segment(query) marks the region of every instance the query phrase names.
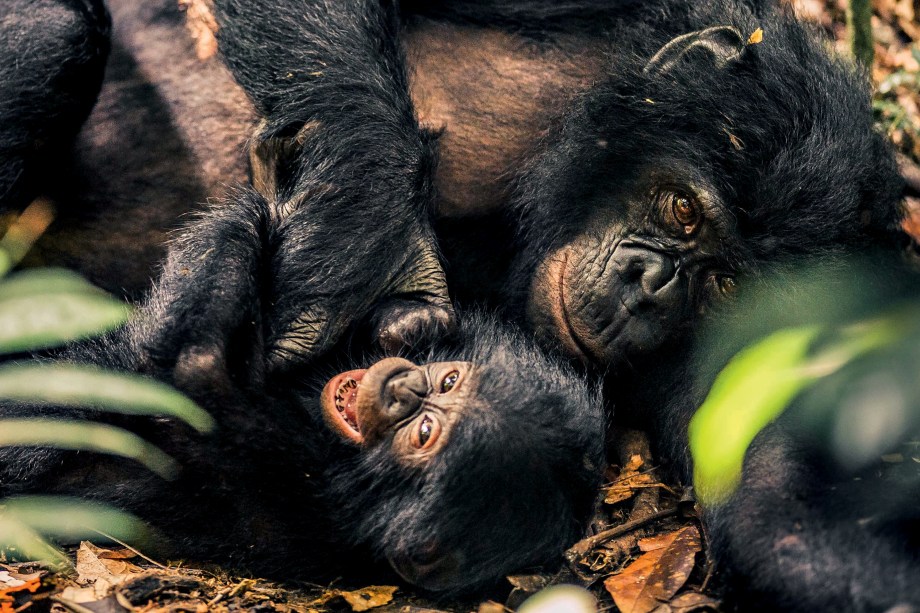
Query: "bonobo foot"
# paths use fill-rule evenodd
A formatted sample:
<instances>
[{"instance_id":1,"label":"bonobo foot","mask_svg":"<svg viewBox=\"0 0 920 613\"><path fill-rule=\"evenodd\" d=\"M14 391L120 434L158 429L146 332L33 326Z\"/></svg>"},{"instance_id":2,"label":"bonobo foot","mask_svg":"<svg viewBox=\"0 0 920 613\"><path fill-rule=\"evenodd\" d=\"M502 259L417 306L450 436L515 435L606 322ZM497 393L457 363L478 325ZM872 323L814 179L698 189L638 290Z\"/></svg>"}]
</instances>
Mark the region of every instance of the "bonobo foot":
<instances>
[{"instance_id":1,"label":"bonobo foot","mask_svg":"<svg viewBox=\"0 0 920 613\"><path fill-rule=\"evenodd\" d=\"M253 187L271 204L273 253L271 298L274 315L269 326L269 370L285 370L306 363L338 342L354 324L370 322L374 341L390 354L429 343L453 331L455 323L444 272L425 207L424 190L409 190L405 196L398 189L367 187L363 181L355 183L350 173L342 174L321 147L319 153L312 148L327 132L320 124L309 123L287 136L264 136L265 122L257 128L250 154Z\"/></svg>"},{"instance_id":2,"label":"bonobo foot","mask_svg":"<svg viewBox=\"0 0 920 613\"><path fill-rule=\"evenodd\" d=\"M415 300L394 298L381 305L373 316L373 333L375 341L388 353L397 354L405 349L427 345L453 332L456 322L454 311L450 305L440 306Z\"/></svg>"}]
</instances>

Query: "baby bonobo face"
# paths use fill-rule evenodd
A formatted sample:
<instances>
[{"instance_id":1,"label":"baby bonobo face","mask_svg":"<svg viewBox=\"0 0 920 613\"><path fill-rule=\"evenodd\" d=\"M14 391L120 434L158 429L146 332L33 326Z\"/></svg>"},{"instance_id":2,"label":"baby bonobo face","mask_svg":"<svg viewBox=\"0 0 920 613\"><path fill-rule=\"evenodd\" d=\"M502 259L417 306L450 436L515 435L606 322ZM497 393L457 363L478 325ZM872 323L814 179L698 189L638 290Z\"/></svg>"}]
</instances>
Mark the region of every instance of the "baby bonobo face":
<instances>
[{"instance_id":1,"label":"baby bonobo face","mask_svg":"<svg viewBox=\"0 0 920 613\"><path fill-rule=\"evenodd\" d=\"M325 385L321 398L324 416L331 428L349 441L370 446L384 440L392 433L392 451L398 456L411 461L422 461L437 454L447 442L451 429L458 421L475 394L476 370L469 362L434 362L418 366L407 360L399 358L387 358L376 363L368 369L348 371L335 376Z\"/></svg>"}]
</instances>

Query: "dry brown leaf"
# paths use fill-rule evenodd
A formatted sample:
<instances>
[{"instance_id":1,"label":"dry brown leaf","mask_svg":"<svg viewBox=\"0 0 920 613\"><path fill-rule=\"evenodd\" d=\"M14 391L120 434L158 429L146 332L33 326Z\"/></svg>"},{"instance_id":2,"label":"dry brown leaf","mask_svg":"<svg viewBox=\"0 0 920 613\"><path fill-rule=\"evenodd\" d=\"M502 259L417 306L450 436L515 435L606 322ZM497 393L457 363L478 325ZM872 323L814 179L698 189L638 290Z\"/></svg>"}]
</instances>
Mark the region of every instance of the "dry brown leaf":
<instances>
[{"instance_id":1,"label":"dry brown leaf","mask_svg":"<svg viewBox=\"0 0 920 613\"><path fill-rule=\"evenodd\" d=\"M40 579L48 575L48 571L41 569L37 569L33 566L24 564L12 566L0 564L0 579L0 583L6 583L1 587L13 587L20 584L16 583L17 581L26 582L36 579ZM32 572L21 572L25 568L32 569ZM2 577L6 577L5 581Z\"/></svg>"},{"instance_id":2,"label":"dry brown leaf","mask_svg":"<svg viewBox=\"0 0 920 613\"><path fill-rule=\"evenodd\" d=\"M673 613L693 613L704 610L718 610L719 601L698 592L687 592L673 599L669 604L670 608Z\"/></svg>"},{"instance_id":3,"label":"dry brown leaf","mask_svg":"<svg viewBox=\"0 0 920 613\"><path fill-rule=\"evenodd\" d=\"M910 197L906 197L903 201L906 211L906 215L902 222L902 229L917 242L920 242L920 199Z\"/></svg>"},{"instance_id":4,"label":"dry brown leaf","mask_svg":"<svg viewBox=\"0 0 920 613\"><path fill-rule=\"evenodd\" d=\"M364 611L387 604L393 600L393 594L399 589L395 586L370 586L359 590L351 591L340 591L336 594L344 598L351 607L353 611Z\"/></svg>"},{"instance_id":5,"label":"dry brown leaf","mask_svg":"<svg viewBox=\"0 0 920 613\"><path fill-rule=\"evenodd\" d=\"M15 601L14 594L20 592L28 591L26 592L34 593L41 588L41 578L39 576L23 581L12 581L17 585L12 585L8 584L4 587L0 588L0 613L14 613L15 609L14 605Z\"/></svg>"},{"instance_id":6,"label":"dry brown leaf","mask_svg":"<svg viewBox=\"0 0 920 613\"><path fill-rule=\"evenodd\" d=\"M674 541L674 532L659 534L644 538L638 539L637 544L640 550L645 553L669 546Z\"/></svg>"},{"instance_id":7,"label":"dry brown leaf","mask_svg":"<svg viewBox=\"0 0 920 613\"><path fill-rule=\"evenodd\" d=\"M14 588L23 585L26 581L17 577L12 576L9 571L3 570L5 571L0 571L0 589Z\"/></svg>"},{"instance_id":8,"label":"dry brown leaf","mask_svg":"<svg viewBox=\"0 0 920 613\"><path fill-rule=\"evenodd\" d=\"M694 566L696 553L701 550L700 535L696 526L687 526L674 532L651 539L645 539L647 546L655 547L645 553L619 573L606 579L604 583L605 587L622 613L649 613L663 603L668 602L687 580Z\"/></svg>"},{"instance_id":9,"label":"dry brown leaf","mask_svg":"<svg viewBox=\"0 0 920 613\"><path fill-rule=\"evenodd\" d=\"M639 472L645 464L640 454L633 454L629 459L625 467L620 471L619 475L607 489L605 493L604 503L610 505L620 503L630 499L636 495L637 491L644 488L661 487L661 483L648 472Z\"/></svg>"},{"instance_id":10,"label":"dry brown leaf","mask_svg":"<svg viewBox=\"0 0 920 613\"><path fill-rule=\"evenodd\" d=\"M142 569L127 560L136 556L134 552L127 550L110 550L98 547L87 541L82 541L76 555L76 567L78 574L77 582L83 584L97 582L101 580L105 582L107 587L119 583L132 574L143 572Z\"/></svg>"}]
</instances>

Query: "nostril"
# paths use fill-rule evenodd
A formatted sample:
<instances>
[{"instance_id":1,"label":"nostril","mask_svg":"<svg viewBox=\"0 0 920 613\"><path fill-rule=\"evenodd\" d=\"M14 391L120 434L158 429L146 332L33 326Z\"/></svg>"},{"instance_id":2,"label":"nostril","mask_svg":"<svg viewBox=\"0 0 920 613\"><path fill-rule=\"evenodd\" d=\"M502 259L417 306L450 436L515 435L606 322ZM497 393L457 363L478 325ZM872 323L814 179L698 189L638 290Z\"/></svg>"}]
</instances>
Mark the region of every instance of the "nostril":
<instances>
[{"instance_id":1,"label":"nostril","mask_svg":"<svg viewBox=\"0 0 920 613\"><path fill-rule=\"evenodd\" d=\"M641 259L637 258L632 258L625 268L620 276L623 281L629 283L641 283L642 279L645 274L646 270L645 262Z\"/></svg>"},{"instance_id":2,"label":"nostril","mask_svg":"<svg viewBox=\"0 0 920 613\"><path fill-rule=\"evenodd\" d=\"M670 255L644 247L629 246L619 248L615 257L615 264L618 275L623 283L630 285L637 286L645 296L652 297L669 283L673 278L677 270L677 264Z\"/></svg>"},{"instance_id":3,"label":"nostril","mask_svg":"<svg viewBox=\"0 0 920 613\"><path fill-rule=\"evenodd\" d=\"M385 404L387 412L395 419L401 419L417 409L420 405L427 389L427 385L420 386L417 379L421 378L424 385L424 377L416 371L404 371L393 376L385 385Z\"/></svg>"},{"instance_id":4,"label":"nostril","mask_svg":"<svg viewBox=\"0 0 920 613\"><path fill-rule=\"evenodd\" d=\"M651 256L648 260L641 282L644 292L649 295L655 294L668 284L673 278L677 268L672 258L668 255L655 252L650 252Z\"/></svg>"}]
</instances>

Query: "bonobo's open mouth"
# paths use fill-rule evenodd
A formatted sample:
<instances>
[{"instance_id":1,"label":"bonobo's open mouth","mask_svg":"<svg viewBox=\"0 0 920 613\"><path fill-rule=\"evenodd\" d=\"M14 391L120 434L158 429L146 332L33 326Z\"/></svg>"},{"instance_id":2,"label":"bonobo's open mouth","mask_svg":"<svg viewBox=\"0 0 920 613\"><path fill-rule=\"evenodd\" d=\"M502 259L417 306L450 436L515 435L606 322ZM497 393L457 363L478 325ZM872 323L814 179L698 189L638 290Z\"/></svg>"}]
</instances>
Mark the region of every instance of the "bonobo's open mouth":
<instances>
[{"instance_id":1,"label":"bonobo's open mouth","mask_svg":"<svg viewBox=\"0 0 920 613\"><path fill-rule=\"evenodd\" d=\"M330 427L347 439L357 443L364 442L356 410L359 385L367 370L365 369L344 372L330 379L324 387L321 397L321 403L325 419Z\"/></svg>"}]
</instances>

